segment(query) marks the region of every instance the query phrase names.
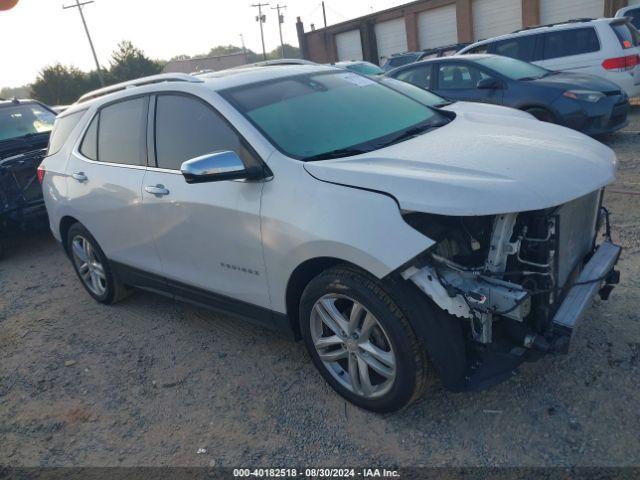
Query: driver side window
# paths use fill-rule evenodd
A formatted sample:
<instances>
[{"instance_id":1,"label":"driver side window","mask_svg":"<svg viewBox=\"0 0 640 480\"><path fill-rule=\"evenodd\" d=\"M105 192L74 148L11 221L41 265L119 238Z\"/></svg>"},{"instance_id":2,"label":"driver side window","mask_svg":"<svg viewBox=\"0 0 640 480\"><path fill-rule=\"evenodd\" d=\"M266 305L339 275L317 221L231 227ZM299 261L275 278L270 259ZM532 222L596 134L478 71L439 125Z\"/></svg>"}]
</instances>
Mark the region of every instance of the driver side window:
<instances>
[{"instance_id":1,"label":"driver side window","mask_svg":"<svg viewBox=\"0 0 640 480\"><path fill-rule=\"evenodd\" d=\"M485 78L491 78L479 69L472 66L464 64L458 64L449 62L438 65L438 87L442 90L452 90L475 89L479 81Z\"/></svg>"},{"instance_id":2,"label":"driver side window","mask_svg":"<svg viewBox=\"0 0 640 480\"><path fill-rule=\"evenodd\" d=\"M183 162L206 154L223 151L235 151L247 166L256 165L256 160L252 153L245 147L245 143L223 118L221 115L202 101L188 96L172 94L166 94L157 96L155 119L156 127L155 135L157 167L172 170L179 170Z\"/></svg>"}]
</instances>

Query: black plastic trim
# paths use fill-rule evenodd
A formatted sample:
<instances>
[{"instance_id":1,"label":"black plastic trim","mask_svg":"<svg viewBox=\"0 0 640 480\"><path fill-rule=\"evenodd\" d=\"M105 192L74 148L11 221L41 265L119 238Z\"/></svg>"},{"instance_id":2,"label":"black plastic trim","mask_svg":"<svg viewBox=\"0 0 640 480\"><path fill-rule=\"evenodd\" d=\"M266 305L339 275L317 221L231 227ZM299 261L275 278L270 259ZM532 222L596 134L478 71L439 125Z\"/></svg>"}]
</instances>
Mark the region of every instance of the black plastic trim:
<instances>
[{"instance_id":1,"label":"black plastic trim","mask_svg":"<svg viewBox=\"0 0 640 480\"><path fill-rule=\"evenodd\" d=\"M291 339L296 339L287 315L259 306L176 281L133 267L111 261L111 267L121 281L127 285L159 294L179 301L183 301L218 312L228 314L256 325L279 333Z\"/></svg>"}]
</instances>

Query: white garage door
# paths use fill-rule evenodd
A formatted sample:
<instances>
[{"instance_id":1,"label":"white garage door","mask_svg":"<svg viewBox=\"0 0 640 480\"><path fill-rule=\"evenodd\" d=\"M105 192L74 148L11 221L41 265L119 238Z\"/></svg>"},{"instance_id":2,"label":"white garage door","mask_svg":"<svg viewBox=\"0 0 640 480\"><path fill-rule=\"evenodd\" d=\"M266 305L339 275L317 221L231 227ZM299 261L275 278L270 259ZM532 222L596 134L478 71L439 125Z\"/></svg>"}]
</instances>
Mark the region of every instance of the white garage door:
<instances>
[{"instance_id":1,"label":"white garage door","mask_svg":"<svg viewBox=\"0 0 640 480\"><path fill-rule=\"evenodd\" d=\"M522 24L522 2L515 0L473 0L472 4L474 36L475 40L484 39L504 34L510 33L521 28Z\"/></svg>"},{"instance_id":2,"label":"white garage door","mask_svg":"<svg viewBox=\"0 0 640 480\"><path fill-rule=\"evenodd\" d=\"M604 16L604 0L582 0L578 1L572 0L540 0L540 15L541 25L561 22L572 19L581 18L599 18Z\"/></svg>"},{"instance_id":3,"label":"white garage door","mask_svg":"<svg viewBox=\"0 0 640 480\"><path fill-rule=\"evenodd\" d=\"M633 6L640 5L640 0L629 0L628 2L628 6Z\"/></svg>"},{"instance_id":4,"label":"white garage door","mask_svg":"<svg viewBox=\"0 0 640 480\"><path fill-rule=\"evenodd\" d=\"M342 33L336 35L336 42L338 58L340 60L362 60L363 58L360 30L354 30Z\"/></svg>"},{"instance_id":5,"label":"white garage door","mask_svg":"<svg viewBox=\"0 0 640 480\"><path fill-rule=\"evenodd\" d=\"M448 6L434 9L422 12L418 15L418 26L419 44L421 49L434 48L458 43L456 15L456 5L450 5Z\"/></svg>"},{"instance_id":6,"label":"white garage door","mask_svg":"<svg viewBox=\"0 0 640 480\"><path fill-rule=\"evenodd\" d=\"M404 18L401 18L375 24L375 33L376 37L379 62L381 64L393 54L402 53L407 51L407 39L405 22Z\"/></svg>"}]
</instances>

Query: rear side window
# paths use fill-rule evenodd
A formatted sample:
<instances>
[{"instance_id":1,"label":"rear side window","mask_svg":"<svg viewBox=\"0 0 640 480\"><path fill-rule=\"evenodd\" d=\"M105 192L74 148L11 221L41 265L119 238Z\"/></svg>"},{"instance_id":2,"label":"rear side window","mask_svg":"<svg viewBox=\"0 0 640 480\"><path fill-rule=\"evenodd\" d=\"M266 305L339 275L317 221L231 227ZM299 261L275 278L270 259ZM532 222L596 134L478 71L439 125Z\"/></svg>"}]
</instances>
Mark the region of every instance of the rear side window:
<instances>
[{"instance_id":1,"label":"rear side window","mask_svg":"<svg viewBox=\"0 0 640 480\"><path fill-rule=\"evenodd\" d=\"M234 151L249 165L256 163L239 136L217 112L199 100L181 95L161 95L157 97L156 112L156 152L157 166L164 169L179 170L183 162L206 154L223 151Z\"/></svg>"},{"instance_id":2,"label":"rear side window","mask_svg":"<svg viewBox=\"0 0 640 480\"><path fill-rule=\"evenodd\" d=\"M148 96L124 101L106 107L101 110L99 120L98 143L97 152L99 162L136 165L146 165L146 124L148 112Z\"/></svg>"},{"instance_id":3,"label":"rear side window","mask_svg":"<svg viewBox=\"0 0 640 480\"><path fill-rule=\"evenodd\" d=\"M484 54L488 52L490 47L493 44L489 43L485 43L470 49L463 53L466 54Z\"/></svg>"},{"instance_id":4,"label":"rear side window","mask_svg":"<svg viewBox=\"0 0 640 480\"><path fill-rule=\"evenodd\" d=\"M421 88L429 89L430 87L432 70L432 64L429 64L405 70L397 74L395 78L402 81L410 83Z\"/></svg>"},{"instance_id":5,"label":"rear side window","mask_svg":"<svg viewBox=\"0 0 640 480\"><path fill-rule=\"evenodd\" d=\"M543 54L543 59L551 59L571 56L600 51L600 42L594 28L588 27L582 28L566 30L560 30L548 33L543 36L544 43Z\"/></svg>"},{"instance_id":6,"label":"rear side window","mask_svg":"<svg viewBox=\"0 0 640 480\"><path fill-rule=\"evenodd\" d=\"M63 146L67 139L82 117L87 110L83 110L65 116L56 118L52 132L49 141L49 145L47 155L52 155L58 152Z\"/></svg>"},{"instance_id":7,"label":"rear side window","mask_svg":"<svg viewBox=\"0 0 640 480\"><path fill-rule=\"evenodd\" d=\"M530 62L535 60L536 36L534 35L526 35L528 36L517 37L500 41L494 43L493 53L503 56Z\"/></svg>"},{"instance_id":8,"label":"rear side window","mask_svg":"<svg viewBox=\"0 0 640 480\"><path fill-rule=\"evenodd\" d=\"M98 142L98 130L99 114L95 115L89 127L86 132L82 143L80 149L80 153L86 157L92 160L97 160L98 158L97 154Z\"/></svg>"},{"instance_id":9,"label":"rear side window","mask_svg":"<svg viewBox=\"0 0 640 480\"><path fill-rule=\"evenodd\" d=\"M611 23L611 28L615 33L623 49L626 49L636 47L640 44L640 34L633 26L629 25L625 20L621 22L617 22Z\"/></svg>"}]
</instances>

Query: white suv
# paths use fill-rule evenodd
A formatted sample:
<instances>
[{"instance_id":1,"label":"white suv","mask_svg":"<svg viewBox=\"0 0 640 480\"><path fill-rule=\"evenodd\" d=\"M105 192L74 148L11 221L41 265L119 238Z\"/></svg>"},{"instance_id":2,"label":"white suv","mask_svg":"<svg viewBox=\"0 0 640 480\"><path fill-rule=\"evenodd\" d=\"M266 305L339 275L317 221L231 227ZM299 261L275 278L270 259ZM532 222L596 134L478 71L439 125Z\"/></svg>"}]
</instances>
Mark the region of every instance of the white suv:
<instances>
[{"instance_id":1,"label":"white suv","mask_svg":"<svg viewBox=\"0 0 640 480\"><path fill-rule=\"evenodd\" d=\"M604 18L595 20L579 20L522 30L517 32L477 42L462 49L457 55L472 53L491 53L510 57L533 63L551 70L591 74L605 78L617 84L631 97L640 96L640 33L624 18Z\"/></svg>"},{"instance_id":2,"label":"white suv","mask_svg":"<svg viewBox=\"0 0 640 480\"><path fill-rule=\"evenodd\" d=\"M616 158L610 149L582 134L528 117L433 109L366 77L325 66L285 66L228 71L198 76L168 75L149 78L88 94L57 119L49 155L39 168L52 230L66 250L87 292L100 303L115 303L135 287L208 306L303 339L316 366L329 384L347 399L369 410L392 411L418 397L432 371L438 374L445 386L456 391L484 388L510 376L518 364L546 353L565 351L573 327L598 291L606 296L617 279L614 268L620 249L608 239L597 245L603 187L614 179Z\"/></svg>"}]
</instances>

